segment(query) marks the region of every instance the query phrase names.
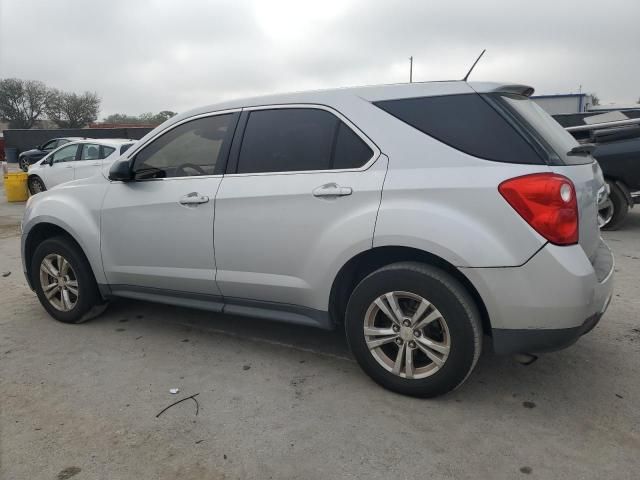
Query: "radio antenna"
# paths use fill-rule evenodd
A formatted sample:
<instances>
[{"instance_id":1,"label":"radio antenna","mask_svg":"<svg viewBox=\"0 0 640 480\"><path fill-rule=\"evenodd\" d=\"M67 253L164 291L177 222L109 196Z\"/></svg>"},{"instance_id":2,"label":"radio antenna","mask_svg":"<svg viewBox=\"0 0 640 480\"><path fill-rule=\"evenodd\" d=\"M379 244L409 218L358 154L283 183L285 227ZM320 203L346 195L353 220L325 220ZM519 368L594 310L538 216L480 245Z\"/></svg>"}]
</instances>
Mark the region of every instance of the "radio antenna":
<instances>
[{"instance_id":1,"label":"radio antenna","mask_svg":"<svg viewBox=\"0 0 640 480\"><path fill-rule=\"evenodd\" d=\"M486 51L486 49L483 49L483 51L481 53L477 58L467 73L462 80L466 82L469 76L472 72L476 65L480 60Z\"/></svg>"}]
</instances>

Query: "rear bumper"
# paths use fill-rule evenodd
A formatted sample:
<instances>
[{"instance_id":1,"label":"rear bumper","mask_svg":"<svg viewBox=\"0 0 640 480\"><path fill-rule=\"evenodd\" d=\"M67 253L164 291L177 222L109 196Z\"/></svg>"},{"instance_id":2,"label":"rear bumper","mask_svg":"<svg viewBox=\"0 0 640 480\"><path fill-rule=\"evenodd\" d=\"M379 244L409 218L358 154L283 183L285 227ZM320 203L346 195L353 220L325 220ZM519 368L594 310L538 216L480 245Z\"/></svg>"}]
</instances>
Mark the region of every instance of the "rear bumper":
<instances>
[{"instance_id":1,"label":"rear bumper","mask_svg":"<svg viewBox=\"0 0 640 480\"><path fill-rule=\"evenodd\" d=\"M603 316L603 312L592 316L586 320L581 326L572 328L560 329L492 329L492 336L494 351L499 354L530 353L534 352L538 353L554 351L566 348L576 342L580 337L593 329Z\"/></svg>"},{"instance_id":2,"label":"rear bumper","mask_svg":"<svg viewBox=\"0 0 640 480\"><path fill-rule=\"evenodd\" d=\"M485 304L491 322L494 351L499 354L544 352L561 349L572 344L582 335L594 328L605 312L612 298L614 263L613 254L602 240L593 261L589 260L580 246L562 247L547 245L525 264L520 267L509 268L475 269L462 269L477 289Z\"/></svg>"}]
</instances>

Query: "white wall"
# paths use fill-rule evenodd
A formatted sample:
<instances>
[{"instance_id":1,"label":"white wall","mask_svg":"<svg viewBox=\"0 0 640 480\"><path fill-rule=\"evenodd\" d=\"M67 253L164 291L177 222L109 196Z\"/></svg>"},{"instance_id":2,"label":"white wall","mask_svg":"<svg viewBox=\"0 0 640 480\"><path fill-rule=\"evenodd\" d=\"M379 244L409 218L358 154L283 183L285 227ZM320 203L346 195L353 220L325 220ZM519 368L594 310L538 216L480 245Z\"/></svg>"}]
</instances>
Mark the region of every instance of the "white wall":
<instances>
[{"instance_id":1,"label":"white wall","mask_svg":"<svg viewBox=\"0 0 640 480\"><path fill-rule=\"evenodd\" d=\"M589 94L582 97L576 96L568 96L538 97L531 98L546 111L551 115L560 114L569 114L586 112L588 108L592 106L592 98Z\"/></svg>"}]
</instances>

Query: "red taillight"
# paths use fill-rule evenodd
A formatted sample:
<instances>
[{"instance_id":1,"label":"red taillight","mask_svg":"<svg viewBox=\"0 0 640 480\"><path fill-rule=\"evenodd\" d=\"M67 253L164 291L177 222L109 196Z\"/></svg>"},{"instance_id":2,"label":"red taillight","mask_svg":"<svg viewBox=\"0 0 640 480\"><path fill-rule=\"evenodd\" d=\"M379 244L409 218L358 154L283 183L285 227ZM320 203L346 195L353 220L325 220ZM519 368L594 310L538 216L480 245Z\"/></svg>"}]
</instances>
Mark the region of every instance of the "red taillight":
<instances>
[{"instance_id":1,"label":"red taillight","mask_svg":"<svg viewBox=\"0 0 640 480\"><path fill-rule=\"evenodd\" d=\"M558 245L569 245L578 243L578 210L574 185L569 179L561 175L549 173L541 173L518 177L504 181L499 185L498 190L507 201L523 218L528 224L549 241Z\"/></svg>"}]
</instances>

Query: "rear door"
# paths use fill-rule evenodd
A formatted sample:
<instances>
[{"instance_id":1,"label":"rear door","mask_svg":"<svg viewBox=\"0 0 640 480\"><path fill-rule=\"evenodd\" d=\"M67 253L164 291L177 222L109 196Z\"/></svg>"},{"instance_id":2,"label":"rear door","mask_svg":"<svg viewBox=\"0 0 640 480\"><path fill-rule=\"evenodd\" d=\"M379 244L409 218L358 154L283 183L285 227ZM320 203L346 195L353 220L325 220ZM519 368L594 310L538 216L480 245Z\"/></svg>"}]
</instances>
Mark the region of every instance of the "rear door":
<instances>
[{"instance_id":1,"label":"rear door","mask_svg":"<svg viewBox=\"0 0 640 480\"><path fill-rule=\"evenodd\" d=\"M98 144L86 143L81 145L81 147L78 160L74 164L74 178L79 179L89 177L101 171L102 158L104 158L101 153L104 146ZM112 147L105 147L112 151L116 150Z\"/></svg>"},{"instance_id":2,"label":"rear door","mask_svg":"<svg viewBox=\"0 0 640 480\"><path fill-rule=\"evenodd\" d=\"M42 171L42 175L45 186L49 189L59 184L70 181L74 179L74 162L76 161L79 144L73 144L61 148L52 154L52 162L50 166L44 166L44 171Z\"/></svg>"},{"instance_id":3,"label":"rear door","mask_svg":"<svg viewBox=\"0 0 640 480\"><path fill-rule=\"evenodd\" d=\"M223 178L216 200L215 247L218 285L228 304L240 303L244 300L281 303L327 310L330 281L322 276L352 248L370 248L387 160L370 141L341 115L327 107L303 105L263 107L245 110L238 127L244 134L240 143L235 137L228 173Z\"/></svg>"}]
</instances>

